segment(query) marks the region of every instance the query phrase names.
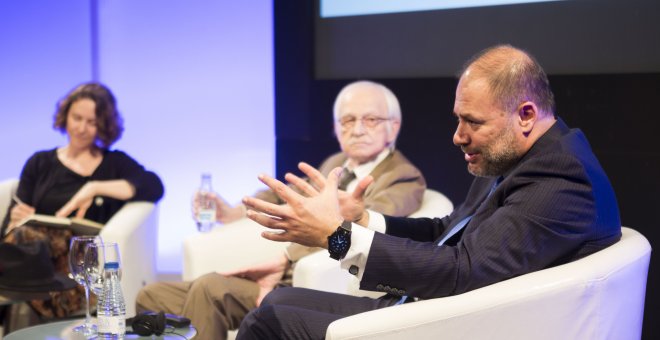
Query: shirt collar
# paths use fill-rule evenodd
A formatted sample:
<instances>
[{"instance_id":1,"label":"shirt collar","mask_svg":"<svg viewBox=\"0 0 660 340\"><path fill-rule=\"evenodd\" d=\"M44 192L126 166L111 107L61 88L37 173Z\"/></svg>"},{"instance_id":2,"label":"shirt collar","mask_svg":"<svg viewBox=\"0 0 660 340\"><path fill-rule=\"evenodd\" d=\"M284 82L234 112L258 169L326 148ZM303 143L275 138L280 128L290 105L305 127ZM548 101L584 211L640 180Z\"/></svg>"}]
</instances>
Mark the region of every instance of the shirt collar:
<instances>
[{"instance_id":1,"label":"shirt collar","mask_svg":"<svg viewBox=\"0 0 660 340\"><path fill-rule=\"evenodd\" d=\"M378 154L376 158L373 160L357 166L350 170L354 172L358 181L364 178L370 174L392 151L390 148L386 148ZM348 159L343 163L344 168L347 168L349 161Z\"/></svg>"}]
</instances>

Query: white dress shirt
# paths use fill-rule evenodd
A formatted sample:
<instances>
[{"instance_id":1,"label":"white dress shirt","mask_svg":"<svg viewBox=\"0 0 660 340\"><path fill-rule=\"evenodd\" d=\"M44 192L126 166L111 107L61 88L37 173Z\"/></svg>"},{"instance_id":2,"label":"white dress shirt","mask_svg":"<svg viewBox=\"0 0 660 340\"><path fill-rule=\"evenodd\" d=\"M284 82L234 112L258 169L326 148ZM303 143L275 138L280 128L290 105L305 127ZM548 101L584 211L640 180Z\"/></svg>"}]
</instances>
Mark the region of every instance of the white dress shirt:
<instances>
[{"instance_id":1,"label":"white dress shirt","mask_svg":"<svg viewBox=\"0 0 660 340\"><path fill-rule=\"evenodd\" d=\"M359 280L361 280L370 250L374 235L375 232L379 232L384 233L386 230L384 215L368 210L369 218L369 223L367 228L361 226L355 223L352 224L351 241L351 245L345 257L340 262L341 268L348 270L353 266L357 267L357 273L355 274Z\"/></svg>"},{"instance_id":2,"label":"white dress shirt","mask_svg":"<svg viewBox=\"0 0 660 340\"><path fill-rule=\"evenodd\" d=\"M349 166L350 160L346 160L343 165L344 168L347 168L355 174L355 179L348 183L346 190L348 192L352 192L356 188L359 181L366 177L393 151L391 149L387 148L382 151L371 161L364 163L352 168Z\"/></svg>"}]
</instances>

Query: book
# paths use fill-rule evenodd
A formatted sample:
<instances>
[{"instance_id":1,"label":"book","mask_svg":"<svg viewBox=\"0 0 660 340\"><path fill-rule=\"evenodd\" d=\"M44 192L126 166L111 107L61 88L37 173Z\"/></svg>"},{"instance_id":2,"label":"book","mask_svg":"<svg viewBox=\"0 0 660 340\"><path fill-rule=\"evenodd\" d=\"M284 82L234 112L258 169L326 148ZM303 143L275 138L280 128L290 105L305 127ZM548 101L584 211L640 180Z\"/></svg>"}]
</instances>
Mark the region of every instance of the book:
<instances>
[{"instance_id":1,"label":"book","mask_svg":"<svg viewBox=\"0 0 660 340\"><path fill-rule=\"evenodd\" d=\"M18 226L28 225L35 226L42 226L54 228L64 228L71 229L74 235L98 235L104 225L97 222L82 218L74 218L58 217L50 215L34 214L25 218L18 223Z\"/></svg>"}]
</instances>

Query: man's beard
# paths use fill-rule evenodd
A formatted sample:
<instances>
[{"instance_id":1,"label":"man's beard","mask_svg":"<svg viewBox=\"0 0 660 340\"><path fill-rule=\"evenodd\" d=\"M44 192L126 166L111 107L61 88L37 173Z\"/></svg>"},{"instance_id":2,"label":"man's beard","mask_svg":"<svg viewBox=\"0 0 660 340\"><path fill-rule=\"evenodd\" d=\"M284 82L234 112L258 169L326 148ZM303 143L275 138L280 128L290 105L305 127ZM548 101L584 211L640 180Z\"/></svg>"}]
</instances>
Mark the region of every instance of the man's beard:
<instances>
[{"instance_id":1,"label":"man's beard","mask_svg":"<svg viewBox=\"0 0 660 340\"><path fill-rule=\"evenodd\" d=\"M503 175L517 163L521 157L516 148L516 141L512 126L513 120L495 139L491 144L480 150L482 161L482 166L472 170L468 164L468 171L473 175L479 177L497 177Z\"/></svg>"}]
</instances>

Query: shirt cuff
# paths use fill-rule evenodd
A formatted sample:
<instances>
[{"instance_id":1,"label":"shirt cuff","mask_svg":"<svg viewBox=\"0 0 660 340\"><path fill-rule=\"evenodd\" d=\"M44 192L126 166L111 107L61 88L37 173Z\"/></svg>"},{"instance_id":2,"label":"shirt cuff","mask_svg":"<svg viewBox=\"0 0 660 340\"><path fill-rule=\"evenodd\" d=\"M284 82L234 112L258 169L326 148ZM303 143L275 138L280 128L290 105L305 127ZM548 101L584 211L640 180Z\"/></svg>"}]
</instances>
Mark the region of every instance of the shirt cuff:
<instances>
[{"instance_id":1,"label":"shirt cuff","mask_svg":"<svg viewBox=\"0 0 660 340\"><path fill-rule=\"evenodd\" d=\"M367 228L374 231L382 233L386 233L386 224L384 215L370 210L366 210L369 215L369 222Z\"/></svg>"},{"instance_id":2,"label":"shirt cuff","mask_svg":"<svg viewBox=\"0 0 660 340\"><path fill-rule=\"evenodd\" d=\"M352 274L356 276L358 280L361 280L367 260L375 231L362 227L353 223L351 235L351 245L345 257L340 262L341 268L347 270Z\"/></svg>"}]
</instances>

